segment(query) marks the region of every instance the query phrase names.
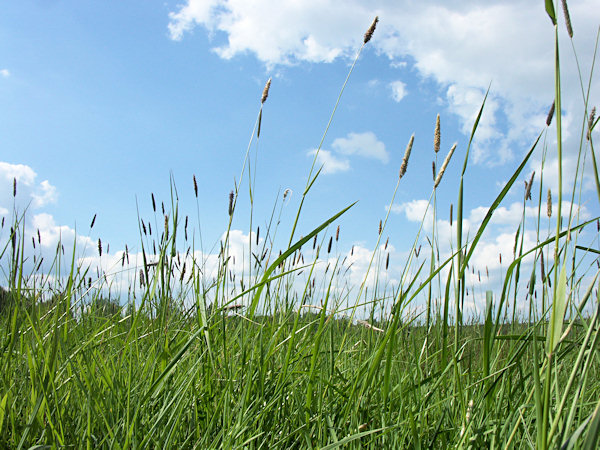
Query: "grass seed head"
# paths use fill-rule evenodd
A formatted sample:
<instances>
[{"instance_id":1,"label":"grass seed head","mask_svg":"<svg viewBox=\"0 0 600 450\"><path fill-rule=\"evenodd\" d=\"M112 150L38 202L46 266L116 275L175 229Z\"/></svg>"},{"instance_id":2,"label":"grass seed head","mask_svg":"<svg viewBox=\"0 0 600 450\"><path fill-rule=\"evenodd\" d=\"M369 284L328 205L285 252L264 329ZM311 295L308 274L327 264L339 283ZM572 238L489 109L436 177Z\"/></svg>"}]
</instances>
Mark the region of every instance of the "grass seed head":
<instances>
[{"instance_id":1,"label":"grass seed head","mask_svg":"<svg viewBox=\"0 0 600 450\"><path fill-rule=\"evenodd\" d=\"M547 196L547 214L548 218L551 218L552 214L552 200L551 191L552 190L548 189Z\"/></svg>"},{"instance_id":2,"label":"grass seed head","mask_svg":"<svg viewBox=\"0 0 600 450\"><path fill-rule=\"evenodd\" d=\"M569 12L566 0L561 0L563 12L565 17L566 28L570 38L573 38L573 31Z\"/></svg>"},{"instance_id":3,"label":"grass seed head","mask_svg":"<svg viewBox=\"0 0 600 450\"><path fill-rule=\"evenodd\" d=\"M261 99L261 104L264 104L268 97L269 91L271 84L271 78L269 78L263 90L262 96Z\"/></svg>"},{"instance_id":4,"label":"grass seed head","mask_svg":"<svg viewBox=\"0 0 600 450\"><path fill-rule=\"evenodd\" d=\"M368 43L371 39L376 28L378 22L379 20L377 15L367 31L364 36L364 44Z\"/></svg>"},{"instance_id":5,"label":"grass seed head","mask_svg":"<svg viewBox=\"0 0 600 450\"><path fill-rule=\"evenodd\" d=\"M16 176L13 180L13 197L16 197L17 191L17 183Z\"/></svg>"},{"instance_id":6,"label":"grass seed head","mask_svg":"<svg viewBox=\"0 0 600 450\"><path fill-rule=\"evenodd\" d=\"M95 223L96 217L98 215L94 214L93 218L90 225L90 229L93 228L93 227Z\"/></svg>"},{"instance_id":7,"label":"grass seed head","mask_svg":"<svg viewBox=\"0 0 600 450\"><path fill-rule=\"evenodd\" d=\"M233 213L234 203L234 194L233 190L231 190L229 196L229 204L228 211L230 217Z\"/></svg>"},{"instance_id":8,"label":"grass seed head","mask_svg":"<svg viewBox=\"0 0 600 450\"><path fill-rule=\"evenodd\" d=\"M338 224L335 237L336 242L338 242L339 239L340 227Z\"/></svg>"},{"instance_id":9,"label":"grass seed head","mask_svg":"<svg viewBox=\"0 0 600 450\"><path fill-rule=\"evenodd\" d=\"M411 152L414 141L414 134L413 134L410 139L405 151L401 166L399 173L399 177L400 179L405 175L407 168L408 162Z\"/></svg>"},{"instance_id":10,"label":"grass seed head","mask_svg":"<svg viewBox=\"0 0 600 450\"><path fill-rule=\"evenodd\" d=\"M530 179L528 183L526 182L525 200L531 200L531 190L535 174L535 170L531 175Z\"/></svg>"},{"instance_id":11,"label":"grass seed head","mask_svg":"<svg viewBox=\"0 0 600 450\"><path fill-rule=\"evenodd\" d=\"M588 141L591 139L591 133L593 128L595 117L596 111L596 107L593 107L590 113L588 121L588 129L586 137Z\"/></svg>"},{"instance_id":12,"label":"grass seed head","mask_svg":"<svg viewBox=\"0 0 600 450\"><path fill-rule=\"evenodd\" d=\"M194 174L193 176L193 185L194 189L195 197L198 198L198 188L196 178Z\"/></svg>"},{"instance_id":13,"label":"grass seed head","mask_svg":"<svg viewBox=\"0 0 600 450\"><path fill-rule=\"evenodd\" d=\"M447 155L437 176L435 180L434 187L435 188L437 188L441 181L444 173L458 144L455 143Z\"/></svg>"},{"instance_id":14,"label":"grass seed head","mask_svg":"<svg viewBox=\"0 0 600 450\"><path fill-rule=\"evenodd\" d=\"M440 118L439 114L437 114L436 121L436 123L434 135L434 149L435 153L438 153L440 149L440 141L441 137L440 130Z\"/></svg>"},{"instance_id":15,"label":"grass seed head","mask_svg":"<svg viewBox=\"0 0 600 450\"><path fill-rule=\"evenodd\" d=\"M102 243L100 237L98 240L98 251L100 258L102 255Z\"/></svg>"},{"instance_id":16,"label":"grass seed head","mask_svg":"<svg viewBox=\"0 0 600 450\"><path fill-rule=\"evenodd\" d=\"M546 125L549 126L551 124L555 110L555 101L553 101L553 102L548 113L546 120Z\"/></svg>"}]
</instances>

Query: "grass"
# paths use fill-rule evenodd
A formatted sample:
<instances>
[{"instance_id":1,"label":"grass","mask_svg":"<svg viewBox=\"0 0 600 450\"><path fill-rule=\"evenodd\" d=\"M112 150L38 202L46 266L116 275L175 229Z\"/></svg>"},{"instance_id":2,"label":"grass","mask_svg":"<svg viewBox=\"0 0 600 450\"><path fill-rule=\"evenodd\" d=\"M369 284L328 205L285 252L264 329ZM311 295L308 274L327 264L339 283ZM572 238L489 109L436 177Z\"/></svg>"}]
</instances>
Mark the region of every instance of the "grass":
<instances>
[{"instance_id":1,"label":"grass","mask_svg":"<svg viewBox=\"0 0 600 450\"><path fill-rule=\"evenodd\" d=\"M598 218L582 222L573 207L561 222L562 188L559 192L556 231L543 236L545 186L540 182L537 222L538 241L533 248L524 248L525 210L515 238L515 251L504 272L501 291L485 293L486 306L483 318L466 316L468 266L491 219L535 151L555 151L562 162L560 59L556 33L556 107L557 149L547 145L545 127L494 201L473 237L463 233L463 194L468 185L469 150L485 107L484 98L464 159L456 206L457 232L450 257L440 260L436 228L425 238L432 244L428 261L420 263L414 258L422 241L423 223L415 238L398 286L381 285L379 281L388 264L381 249L373 252L368 270L377 282L369 293L366 280L354 290L346 288L343 274L349 265L340 259L323 273L316 270L316 258L331 251L333 236L328 231L352 205L295 238L304 202L320 173L315 155L287 245L281 252L267 243L275 241L283 199L277 202L262 239L250 232L249 256L242 279L234 279L228 235L245 175L252 206L256 171L252 169L252 148L258 145L268 87L263 95L241 173L230 199L228 230L222 242L214 276L209 274L211 261L193 258L202 242L180 216L174 181L169 210L159 211L152 194L154 217L139 221L143 264L131 275L126 305L122 307L111 294L113 276L125 268L106 274L95 271L59 244L53 261L43 264L34 239L31 250L25 236L25 213L14 210L12 223L3 227L1 257L5 287L0 292L0 442L4 447L147 448L339 448L444 448L451 447L597 448L600 425L600 304L598 296L598 239L583 244L585 229L594 231ZM580 164L591 158L599 202L600 186L592 138L585 137L599 120L588 120L587 96L579 150ZM350 69L323 134L323 142L364 44ZM436 189L448 189L439 178L433 188L429 206L437 216ZM579 166L571 197L575 201L584 179ZM518 314L515 304L526 299L528 314ZM547 12L557 28L552 2L546 2ZM382 222L376 249L380 248L387 217ZM417 313L413 305L420 299L427 309ZM529 285L523 293L521 276L529 278ZM365 46L373 34L375 21L365 37ZM406 171L412 138L402 167ZM534 259L532 267L523 263L526 257Z\"/></svg>"}]
</instances>

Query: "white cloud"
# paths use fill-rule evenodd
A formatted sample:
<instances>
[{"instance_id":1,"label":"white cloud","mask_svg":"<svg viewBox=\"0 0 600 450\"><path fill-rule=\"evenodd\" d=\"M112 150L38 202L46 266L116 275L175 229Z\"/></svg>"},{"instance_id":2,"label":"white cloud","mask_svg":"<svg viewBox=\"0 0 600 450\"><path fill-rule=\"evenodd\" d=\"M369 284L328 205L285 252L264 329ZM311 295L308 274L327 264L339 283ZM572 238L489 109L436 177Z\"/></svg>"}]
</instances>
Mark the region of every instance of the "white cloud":
<instances>
[{"instance_id":1,"label":"white cloud","mask_svg":"<svg viewBox=\"0 0 600 450\"><path fill-rule=\"evenodd\" d=\"M376 159L384 163L389 162L389 153L386 151L384 143L378 140L374 133L370 132L360 133L356 133L350 132L346 138L338 138L333 141L332 148L338 153L344 155L358 155L363 157Z\"/></svg>"},{"instance_id":2,"label":"white cloud","mask_svg":"<svg viewBox=\"0 0 600 450\"><path fill-rule=\"evenodd\" d=\"M31 167L21 164L12 164L5 162L0 162L0 210L8 210L12 209L13 200L20 209L30 206L37 209L51 203L56 202L58 194L55 187L46 180L37 183L37 174ZM17 183L17 197L13 199L13 191L15 178Z\"/></svg>"},{"instance_id":3,"label":"white cloud","mask_svg":"<svg viewBox=\"0 0 600 450\"><path fill-rule=\"evenodd\" d=\"M8 78L10 75L10 71L7 69L0 69L0 76L5 77L3 78Z\"/></svg>"},{"instance_id":4,"label":"white cloud","mask_svg":"<svg viewBox=\"0 0 600 450\"><path fill-rule=\"evenodd\" d=\"M321 174L331 174L339 172L348 171L350 168L350 164L348 160L340 158L335 155L331 152L326 150L321 149L317 156L317 165L323 167ZM314 157L317 151L316 149L308 151L308 155Z\"/></svg>"},{"instance_id":5,"label":"white cloud","mask_svg":"<svg viewBox=\"0 0 600 450\"><path fill-rule=\"evenodd\" d=\"M399 80L390 83L389 85L391 89L392 93L392 97L394 101L399 102L405 97L407 93L406 84Z\"/></svg>"},{"instance_id":6,"label":"white cloud","mask_svg":"<svg viewBox=\"0 0 600 450\"><path fill-rule=\"evenodd\" d=\"M357 133L350 132L345 138L338 138L333 141L332 146L332 151L323 149L318 152L317 159L317 166L323 166L322 174L331 174L339 172L347 171L351 168L350 161L347 157L356 155L361 157L379 160L383 163L389 162L389 153L386 151L384 143L378 140L375 134L371 132ZM318 150L312 149L307 152L307 156L314 156Z\"/></svg>"},{"instance_id":7,"label":"white cloud","mask_svg":"<svg viewBox=\"0 0 600 450\"><path fill-rule=\"evenodd\" d=\"M268 66L294 64L300 61L329 62L337 58L353 57L374 14L381 18L370 45L388 57L391 67L413 66L420 75L436 82L449 110L458 116L463 133L469 134L485 92L491 82L491 89L474 144L473 155L476 162L495 165L518 159L544 124L544 117L554 96L554 29L540 3L511 0L449 2L440 0L424 4L405 1L379 3L374 7L358 0L316 0L271 2L266 0L247 1L243 0L189 0L170 15L169 31L173 39L180 39L197 25L205 27L215 42L214 50L225 59L250 52ZM576 45L584 79L589 73L600 12L594 0L586 0L570 5ZM579 77L563 22L559 16L563 90L563 112L571 116L582 109ZM597 104L600 82L597 76L592 81L590 104ZM567 134L577 135L568 124L564 124ZM397 89L395 98L400 99L404 89ZM579 118L574 116L571 124L580 123Z\"/></svg>"}]
</instances>

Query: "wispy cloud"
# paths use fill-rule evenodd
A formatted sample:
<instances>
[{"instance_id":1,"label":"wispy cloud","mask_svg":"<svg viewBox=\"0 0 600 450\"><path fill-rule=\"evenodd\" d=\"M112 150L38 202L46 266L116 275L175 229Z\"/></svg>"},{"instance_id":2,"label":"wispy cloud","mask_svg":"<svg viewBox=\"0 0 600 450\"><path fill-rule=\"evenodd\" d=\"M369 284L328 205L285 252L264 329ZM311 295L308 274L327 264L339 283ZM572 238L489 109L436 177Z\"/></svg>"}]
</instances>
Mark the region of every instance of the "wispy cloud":
<instances>
[{"instance_id":1,"label":"wispy cloud","mask_svg":"<svg viewBox=\"0 0 600 450\"><path fill-rule=\"evenodd\" d=\"M10 75L10 71L7 69L0 69L0 76L5 77L3 78L8 78Z\"/></svg>"},{"instance_id":2,"label":"wispy cloud","mask_svg":"<svg viewBox=\"0 0 600 450\"><path fill-rule=\"evenodd\" d=\"M405 97L407 93L406 84L403 82L399 80L390 83L389 85L392 92L392 97L394 101L399 102Z\"/></svg>"}]
</instances>

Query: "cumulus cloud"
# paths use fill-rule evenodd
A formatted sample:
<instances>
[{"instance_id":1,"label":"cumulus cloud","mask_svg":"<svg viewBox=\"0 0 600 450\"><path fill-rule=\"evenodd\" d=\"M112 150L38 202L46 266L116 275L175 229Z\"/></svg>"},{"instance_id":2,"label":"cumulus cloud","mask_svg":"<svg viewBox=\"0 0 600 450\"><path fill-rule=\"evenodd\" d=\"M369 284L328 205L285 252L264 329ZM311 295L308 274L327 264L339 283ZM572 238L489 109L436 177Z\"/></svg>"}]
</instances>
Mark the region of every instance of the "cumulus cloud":
<instances>
[{"instance_id":1,"label":"cumulus cloud","mask_svg":"<svg viewBox=\"0 0 600 450\"><path fill-rule=\"evenodd\" d=\"M344 155L357 155L362 157L376 159L384 163L389 163L389 153L386 151L384 143L378 140L374 133L370 132L360 133L356 133L350 132L346 138L338 138L333 141L332 148L338 153Z\"/></svg>"},{"instance_id":2,"label":"cumulus cloud","mask_svg":"<svg viewBox=\"0 0 600 450\"><path fill-rule=\"evenodd\" d=\"M317 158L317 165L323 167L321 174L333 174L339 172L348 171L350 168L350 163L348 159L341 158L335 155L330 151L321 149L318 153ZM317 149L313 149L308 152L308 156L313 156L317 153Z\"/></svg>"},{"instance_id":3,"label":"cumulus cloud","mask_svg":"<svg viewBox=\"0 0 600 450\"><path fill-rule=\"evenodd\" d=\"M385 164L389 162L389 153L386 151L384 143L378 140L375 134L371 132L357 133L350 132L345 138L338 138L333 141L332 146L332 150L321 149L318 153L317 158L317 164L323 168L322 174L331 174L339 172L347 171L351 168L349 156L357 156L377 160ZM317 153L317 149L311 149L306 154L313 157Z\"/></svg>"},{"instance_id":4,"label":"cumulus cloud","mask_svg":"<svg viewBox=\"0 0 600 450\"><path fill-rule=\"evenodd\" d=\"M394 101L399 102L405 97L407 93L406 84L399 80L390 83L389 85L392 92L392 97Z\"/></svg>"},{"instance_id":5,"label":"cumulus cloud","mask_svg":"<svg viewBox=\"0 0 600 450\"><path fill-rule=\"evenodd\" d=\"M444 100L449 111L458 116L463 134L469 134L475 117L490 83L491 89L473 148L475 162L492 166L517 159L543 126L545 114L554 96L554 31L541 3L510 0L448 2L439 0L422 4L407 1L379 2L374 6L360 1L318 0L272 2L265 0L250 2L239 0L188 0L170 14L169 31L172 39L180 40L196 26L205 27L214 42L214 51L224 58L250 53L269 66L294 64L301 61L325 62L352 57L362 42L362 34L376 14L381 19L370 45L389 58L390 67L410 66L420 75L437 83L440 97ZM600 12L593 0L586 0L569 5L575 33L575 41L584 78L589 72ZM563 113L568 115L583 109L577 68L563 24L559 21L561 43L563 92ZM394 98L399 101L407 91L401 82L395 82ZM600 91L600 82L596 76L591 83L593 97ZM592 105L598 102L597 97L589 99ZM577 117L570 123L578 123Z\"/></svg>"},{"instance_id":6,"label":"cumulus cloud","mask_svg":"<svg viewBox=\"0 0 600 450\"><path fill-rule=\"evenodd\" d=\"M58 196L56 188L46 180L39 182L37 180L37 174L31 167L21 164L12 164L5 162L0 162L0 211L7 211L11 209L14 201L16 206L22 211L25 207L40 208L48 204L56 202ZM16 197L13 199L14 180L16 180Z\"/></svg>"},{"instance_id":7,"label":"cumulus cloud","mask_svg":"<svg viewBox=\"0 0 600 450\"><path fill-rule=\"evenodd\" d=\"M10 75L10 71L7 69L0 69L0 76L5 77L3 78L8 78Z\"/></svg>"}]
</instances>

